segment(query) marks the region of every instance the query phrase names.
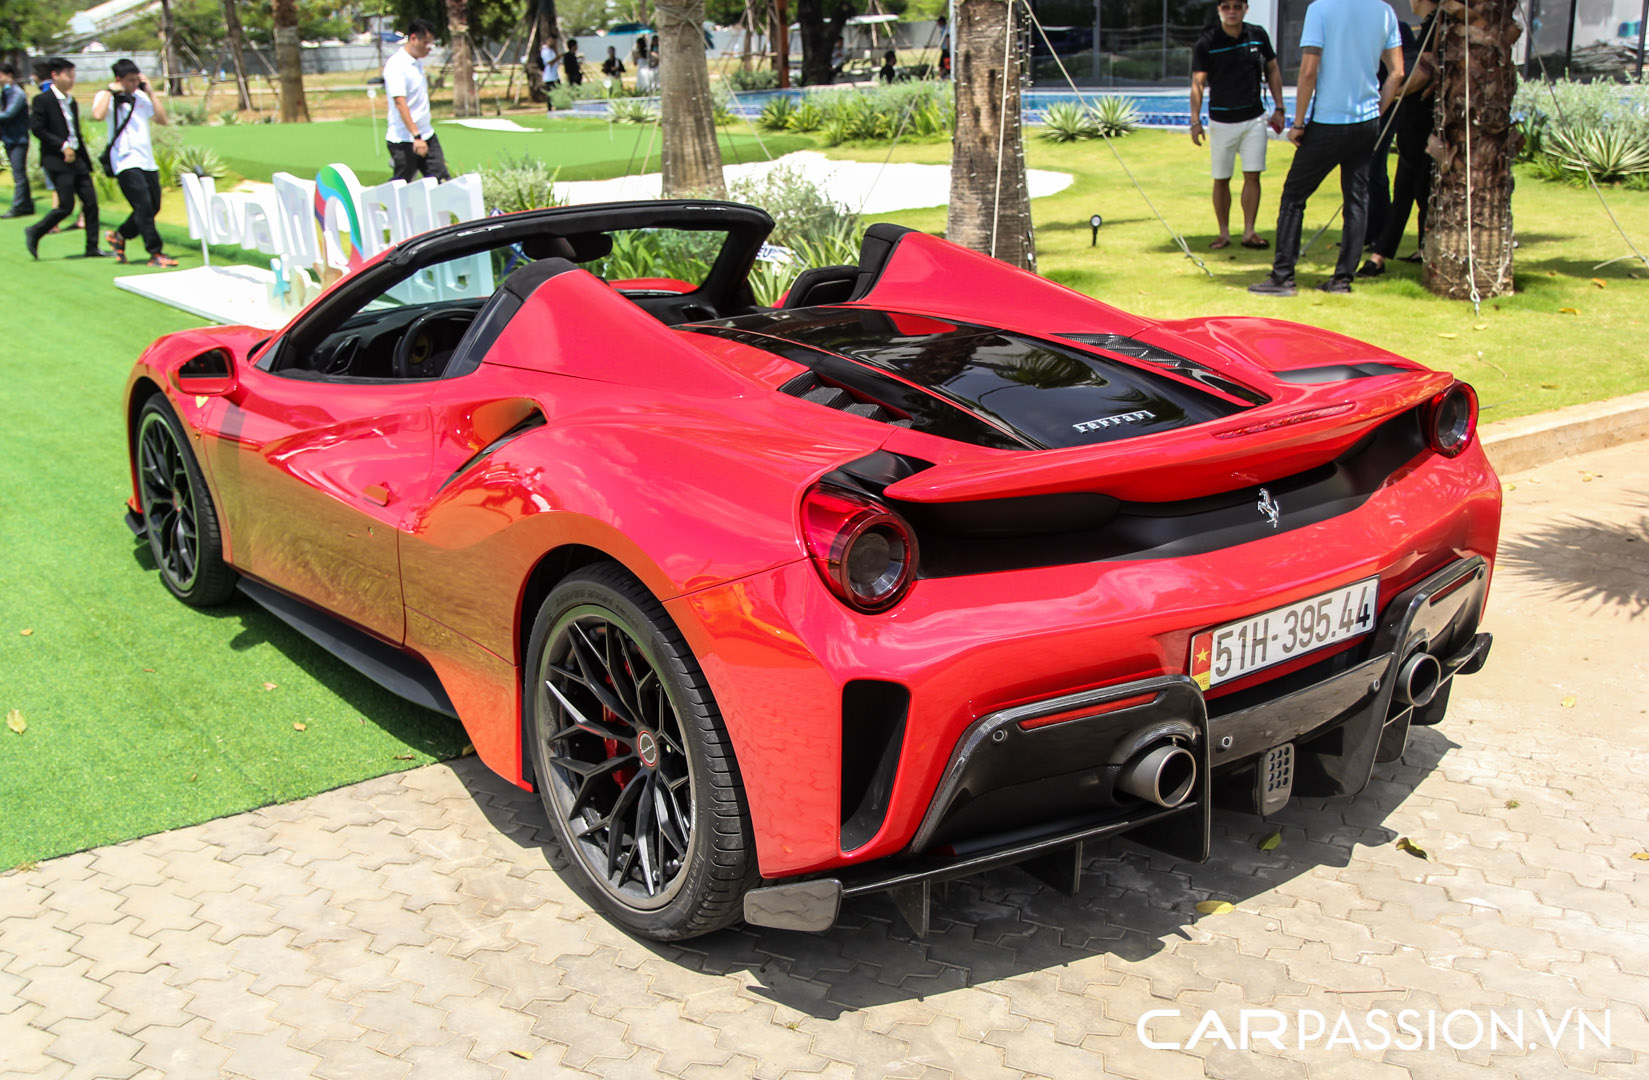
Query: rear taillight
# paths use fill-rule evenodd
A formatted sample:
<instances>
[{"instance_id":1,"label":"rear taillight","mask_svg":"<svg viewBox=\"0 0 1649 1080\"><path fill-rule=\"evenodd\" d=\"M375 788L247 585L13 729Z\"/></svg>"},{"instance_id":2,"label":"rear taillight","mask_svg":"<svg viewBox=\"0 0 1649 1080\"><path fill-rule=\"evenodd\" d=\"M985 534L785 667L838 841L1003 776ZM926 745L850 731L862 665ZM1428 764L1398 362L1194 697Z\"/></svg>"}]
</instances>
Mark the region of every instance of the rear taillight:
<instances>
[{"instance_id":1,"label":"rear taillight","mask_svg":"<svg viewBox=\"0 0 1649 1080\"><path fill-rule=\"evenodd\" d=\"M1446 457L1457 457L1469 446L1475 433L1478 413L1476 393L1468 383L1456 382L1447 390L1433 399L1426 407L1423 423L1428 444L1432 450Z\"/></svg>"},{"instance_id":2,"label":"rear taillight","mask_svg":"<svg viewBox=\"0 0 1649 1080\"><path fill-rule=\"evenodd\" d=\"M914 577L917 560L916 540L908 524L881 504L865 496L833 487L815 487L803 498L802 525L809 554L825 583L841 600L859 611L876 612L887 610L901 599Z\"/></svg>"}]
</instances>

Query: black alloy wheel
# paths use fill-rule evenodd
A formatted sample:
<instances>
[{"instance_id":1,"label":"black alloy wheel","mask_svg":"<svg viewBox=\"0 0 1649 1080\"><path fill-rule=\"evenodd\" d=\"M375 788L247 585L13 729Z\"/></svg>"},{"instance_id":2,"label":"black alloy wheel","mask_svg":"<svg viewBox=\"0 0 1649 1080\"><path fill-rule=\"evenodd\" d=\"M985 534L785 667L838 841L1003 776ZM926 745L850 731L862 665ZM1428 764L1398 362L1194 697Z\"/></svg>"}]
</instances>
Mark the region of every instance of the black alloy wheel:
<instances>
[{"instance_id":1,"label":"black alloy wheel","mask_svg":"<svg viewBox=\"0 0 1649 1080\"><path fill-rule=\"evenodd\" d=\"M217 516L202 475L175 416L162 395L156 394L145 404L140 414L135 450L140 510L153 558L168 590L188 604L204 607L222 603L232 595L236 576L224 561Z\"/></svg>"},{"instance_id":2,"label":"black alloy wheel","mask_svg":"<svg viewBox=\"0 0 1649 1080\"><path fill-rule=\"evenodd\" d=\"M578 875L604 910L632 931L661 941L690 937L725 926L742 915L742 894L754 880L753 845L730 745L701 671L660 604L621 568L608 566L582 572L559 585L546 601L533 630L525 700L536 778L551 826Z\"/></svg>"}]
</instances>

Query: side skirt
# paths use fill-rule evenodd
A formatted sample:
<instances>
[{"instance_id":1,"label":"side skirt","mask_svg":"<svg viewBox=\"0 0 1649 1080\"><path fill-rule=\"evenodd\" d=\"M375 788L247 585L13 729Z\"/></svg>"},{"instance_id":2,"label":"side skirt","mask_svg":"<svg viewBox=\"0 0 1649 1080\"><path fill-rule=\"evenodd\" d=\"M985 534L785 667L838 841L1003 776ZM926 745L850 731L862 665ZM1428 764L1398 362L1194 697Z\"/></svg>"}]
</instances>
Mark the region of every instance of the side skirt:
<instances>
[{"instance_id":1,"label":"side skirt","mask_svg":"<svg viewBox=\"0 0 1649 1080\"><path fill-rule=\"evenodd\" d=\"M328 651L332 655L391 692L409 701L456 719L456 710L433 670L420 659L381 641L308 604L243 577L236 584L240 591L282 621Z\"/></svg>"}]
</instances>

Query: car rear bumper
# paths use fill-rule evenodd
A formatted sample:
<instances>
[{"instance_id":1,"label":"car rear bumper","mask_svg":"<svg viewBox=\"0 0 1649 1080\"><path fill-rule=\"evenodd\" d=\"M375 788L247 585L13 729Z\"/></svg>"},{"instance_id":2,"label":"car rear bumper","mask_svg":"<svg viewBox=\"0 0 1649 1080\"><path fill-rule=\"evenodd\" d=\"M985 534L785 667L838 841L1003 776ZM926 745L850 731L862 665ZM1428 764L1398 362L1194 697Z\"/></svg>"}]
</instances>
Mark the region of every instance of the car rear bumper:
<instances>
[{"instance_id":1,"label":"car rear bumper","mask_svg":"<svg viewBox=\"0 0 1649 1080\"><path fill-rule=\"evenodd\" d=\"M826 930L846 897L887 890L915 930L925 932L930 884L1016 862L1061 888L1076 889L1085 843L1125 835L1180 857L1202 861L1209 853L1215 775L1241 774L1277 747L1292 746L1292 790L1319 796L1356 794L1367 783L1375 763L1400 756L1413 723L1436 722L1454 676L1480 671L1492 647L1492 636L1476 631L1490 576L1485 558L1456 559L1397 596L1364 646L1282 679L1261 702L1242 695L1210 701L1186 675L1160 676L1000 710L976 720L957 743L910 847L896 857L768 885L746 894L745 918L753 924L801 930ZM1128 763L1167 741L1187 749L1198 763L1191 795L1174 807L1155 805L1117 790L1117 776ZM1267 771L1255 769L1251 810L1275 810L1266 798ZM1405 681L1405 674L1430 664L1435 659L1437 677ZM1005 823L1010 827L993 832L986 823Z\"/></svg>"}]
</instances>

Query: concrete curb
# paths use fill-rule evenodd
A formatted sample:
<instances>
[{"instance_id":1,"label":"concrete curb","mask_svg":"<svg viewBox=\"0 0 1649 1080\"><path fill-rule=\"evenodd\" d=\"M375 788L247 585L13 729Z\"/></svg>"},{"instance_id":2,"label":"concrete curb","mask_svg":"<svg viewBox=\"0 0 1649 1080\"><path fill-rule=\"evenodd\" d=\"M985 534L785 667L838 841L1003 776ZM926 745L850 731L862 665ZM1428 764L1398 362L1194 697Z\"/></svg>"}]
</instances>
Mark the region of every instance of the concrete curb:
<instances>
[{"instance_id":1,"label":"concrete curb","mask_svg":"<svg viewBox=\"0 0 1649 1080\"><path fill-rule=\"evenodd\" d=\"M1633 441L1649 439L1649 391L1604 401L1572 406L1549 412L1484 425L1479 431L1487 455L1497 473L1504 475L1528 469L1573 455Z\"/></svg>"}]
</instances>

